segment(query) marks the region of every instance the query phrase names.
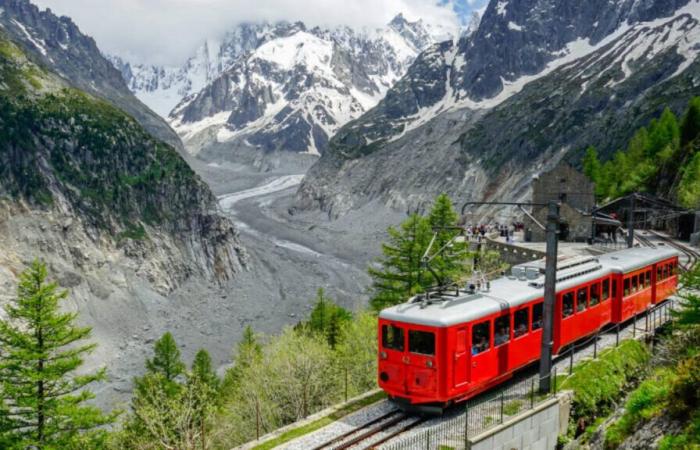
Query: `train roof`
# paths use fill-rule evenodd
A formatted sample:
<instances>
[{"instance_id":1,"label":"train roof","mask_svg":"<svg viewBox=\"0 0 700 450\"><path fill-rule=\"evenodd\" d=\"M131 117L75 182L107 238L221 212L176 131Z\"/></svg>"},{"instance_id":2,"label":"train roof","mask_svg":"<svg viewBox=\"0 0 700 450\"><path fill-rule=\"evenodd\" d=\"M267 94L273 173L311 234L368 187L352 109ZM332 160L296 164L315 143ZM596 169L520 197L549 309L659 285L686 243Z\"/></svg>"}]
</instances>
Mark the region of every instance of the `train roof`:
<instances>
[{"instance_id":1,"label":"train roof","mask_svg":"<svg viewBox=\"0 0 700 450\"><path fill-rule=\"evenodd\" d=\"M383 319L430 326L444 327L467 322L524 304L544 296L544 261L536 261L514 266L511 276L501 277L490 282L489 288L470 292L464 292L458 295L432 294L430 301L411 301L385 309L379 315ZM560 292L611 273L626 273L678 255L671 247L662 247L653 248L637 248L627 249L597 257L579 257L560 259L558 263L556 291Z\"/></svg>"}]
</instances>

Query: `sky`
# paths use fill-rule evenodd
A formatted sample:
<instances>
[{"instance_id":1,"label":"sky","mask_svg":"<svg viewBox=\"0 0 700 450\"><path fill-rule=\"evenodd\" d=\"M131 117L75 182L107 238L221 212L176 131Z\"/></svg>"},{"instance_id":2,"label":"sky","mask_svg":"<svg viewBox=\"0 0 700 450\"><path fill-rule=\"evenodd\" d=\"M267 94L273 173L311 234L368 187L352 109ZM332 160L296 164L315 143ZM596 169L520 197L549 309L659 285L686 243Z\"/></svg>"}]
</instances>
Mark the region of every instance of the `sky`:
<instances>
[{"instance_id":1,"label":"sky","mask_svg":"<svg viewBox=\"0 0 700 450\"><path fill-rule=\"evenodd\" d=\"M346 25L357 28L366 27L377 27L387 23L401 11L408 20L423 19L428 22L454 26L469 18L472 10L483 5L488 0L33 0L38 6L51 8L54 13L71 17L84 33L94 37L102 52L118 55L135 62L163 65L181 65L206 39L219 37L238 23L256 21L301 21L311 26L327 26Z\"/></svg>"}]
</instances>

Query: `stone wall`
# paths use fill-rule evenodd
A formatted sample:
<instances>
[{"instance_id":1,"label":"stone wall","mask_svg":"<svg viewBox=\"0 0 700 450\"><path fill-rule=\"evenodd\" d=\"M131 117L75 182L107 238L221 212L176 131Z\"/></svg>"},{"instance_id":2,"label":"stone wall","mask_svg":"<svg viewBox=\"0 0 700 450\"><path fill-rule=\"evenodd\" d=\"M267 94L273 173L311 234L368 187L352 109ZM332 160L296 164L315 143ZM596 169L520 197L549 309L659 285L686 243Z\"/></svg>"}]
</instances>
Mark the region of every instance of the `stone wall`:
<instances>
[{"instance_id":1,"label":"stone wall","mask_svg":"<svg viewBox=\"0 0 700 450\"><path fill-rule=\"evenodd\" d=\"M487 238L485 242L486 250L497 251L503 261L510 265L515 265L541 259L545 257L545 253L541 251L532 249L527 249L519 246L496 241Z\"/></svg>"},{"instance_id":2,"label":"stone wall","mask_svg":"<svg viewBox=\"0 0 700 450\"><path fill-rule=\"evenodd\" d=\"M565 203L560 206L560 221L568 226L568 234L566 238L561 240L571 242L576 241L580 242L585 241L591 237L593 224L591 216L580 211ZM524 219L525 228L531 230L530 236L530 240L534 242L541 242L545 240L545 230L542 229L527 216ZM546 224L547 219L548 207L542 207L533 211L533 215L540 224Z\"/></svg>"},{"instance_id":3,"label":"stone wall","mask_svg":"<svg viewBox=\"0 0 700 450\"><path fill-rule=\"evenodd\" d=\"M554 398L544 402L533 409L526 411L496 427L470 439L468 449L473 450L550 450L556 448L559 434L565 434L568 423L572 396L572 392L562 392Z\"/></svg>"}]
</instances>

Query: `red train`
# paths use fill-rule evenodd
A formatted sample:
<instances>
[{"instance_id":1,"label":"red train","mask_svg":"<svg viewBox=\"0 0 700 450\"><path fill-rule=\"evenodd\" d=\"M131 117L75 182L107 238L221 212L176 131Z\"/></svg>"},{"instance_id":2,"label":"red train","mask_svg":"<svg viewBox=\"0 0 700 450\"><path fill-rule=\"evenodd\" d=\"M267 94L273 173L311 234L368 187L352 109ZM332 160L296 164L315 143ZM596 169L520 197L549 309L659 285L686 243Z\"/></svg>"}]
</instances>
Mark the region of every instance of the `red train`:
<instances>
[{"instance_id":1,"label":"red train","mask_svg":"<svg viewBox=\"0 0 700 450\"><path fill-rule=\"evenodd\" d=\"M379 355L378 370L379 386L395 401L405 408L427 411L439 410L453 403L465 400L511 377L515 371L539 360L542 329L544 269L542 261L513 267L511 275L472 287L466 292L450 295L419 296L406 303L385 309L379 315ZM592 334L609 324L624 322L653 305L663 301L675 292L678 280L678 253L671 248L633 248L600 256L571 258L558 262L553 337L555 355L566 345Z\"/></svg>"}]
</instances>

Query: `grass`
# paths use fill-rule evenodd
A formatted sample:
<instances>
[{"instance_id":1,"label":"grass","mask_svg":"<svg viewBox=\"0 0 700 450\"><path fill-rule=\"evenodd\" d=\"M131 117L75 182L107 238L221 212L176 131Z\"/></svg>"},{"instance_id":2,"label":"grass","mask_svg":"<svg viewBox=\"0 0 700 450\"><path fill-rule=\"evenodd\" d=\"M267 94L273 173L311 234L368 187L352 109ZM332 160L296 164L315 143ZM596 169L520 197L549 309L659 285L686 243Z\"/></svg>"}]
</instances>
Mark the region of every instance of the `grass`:
<instances>
[{"instance_id":1,"label":"grass","mask_svg":"<svg viewBox=\"0 0 700 450\"><path fill-rule=\"evenodd\" d=\"M513 401L506 403L503 410L505 415L512 415L516 414L521 410L523 405L523 401L519 400L513 400Z\"/></svg>"},{"instance_id":2,"label":"grass","mask_svg":"<svg viewBox=\"0 0 700 450\"><path fill-rule=\"evenodd\" d=\"M382 391L350 403L329 415L312 422L288 431L275 438L253 447L253 450L268 450L315 431L340 419L366 406L370 405L386 398L386 394Z\"/></svg>"},{"instance_id":3,"label":"grass","mask_svg":"<svg viewBox=\"0 0 700 450\"><path fill-rule=\"evenodd\" d=\"M558 390L570 389L574 392L573 409L575 419L583 418L590 423L597 417L606 413L615 402L623 395L625 386L643 371L650 357L650 352L643 344L635 340L625 340L618 347L604 350L596 360L587 360L580 363L575 366L572 374L558 384Z\"/></svg>"}]
</instances>

